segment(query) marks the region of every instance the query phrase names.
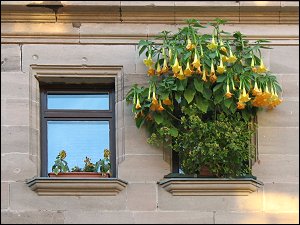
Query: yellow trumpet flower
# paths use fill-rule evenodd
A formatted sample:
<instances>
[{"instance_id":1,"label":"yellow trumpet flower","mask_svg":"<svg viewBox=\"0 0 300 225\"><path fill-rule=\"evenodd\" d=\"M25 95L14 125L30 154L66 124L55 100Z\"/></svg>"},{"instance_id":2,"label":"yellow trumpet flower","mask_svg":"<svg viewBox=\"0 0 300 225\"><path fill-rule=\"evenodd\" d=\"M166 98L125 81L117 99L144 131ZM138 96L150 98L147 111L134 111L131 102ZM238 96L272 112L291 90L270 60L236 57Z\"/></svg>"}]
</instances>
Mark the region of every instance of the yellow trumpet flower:
<instances>
[{"instance_id":1,"label":"yellow trumpet flower","mask_svg":"<svg viewBox=\"0 0 300 225\"><path fill-rule=\"evenodd\" d=\"M201 66L199 66L196 71L198 74L202 75L203 73L201 69Z\"/></svg>"},{"instance_id":2,"label":"yellow trumpet flower","mask_svg":"<svg viewBox=\"0 0 300 225\"><path fill-rule=\"evenodd\" d=\"M207 45L207 48L213 51L216 50L216 49L218 45L215 41L214 36L212 36L212 40L210 44Z\"/></svg>"},{"instance_id":3,"label":"yellow trumpet flower","mask_svg":"<svg viewBox=\"0 0 300 225\"><path fill-rule=\"evenodd\" d=\"M172 70L175 74L179 72L182 68L179 64L177 56L174 63L173 67L172 65Z\"/></svg>"},{"instance_id":4,"label":"yellow trumpet flower","mask_svg":"<svg viewBox=\"0 0 300 225\"><path fill-rule=\"evenodd\" d=\"M163 104L164 104L168 106L172 105L172 102L169 98L168 96L167 98L163 100Z\"/></svg>"},{"instance_id":5,"label":"yellow trumpet flower","mask_svg":"<svg viewBox=\"0 0 300 225\"><path fill-rule=\"evenodd\" d=\"M184 71L184 75L188 77L191 76L193 71L190 69L189 61L187 61L187 65L185 70Z\"/></svg>"},{"instance_id":6,"label":"yellow trumpet flower","mask_svg":"<svg viewBox=\"0 0 300 225\"><path fill-rule=\"evenodd\" d=\"M260 73L264 73L268 70L267 69L264 64L262 59L262 57L260 61L260 66L257 68L257 72Z\"/></svg>"},{"instance_id":7,"label":"yellow trumpet flower","mask_svg":"<svg viewBox=\"0 0 300 225\"><path fill-rule=\"evenodd\" d=\"M156 109L157 111L161 111L165 110L161 103L161 102L160 100L158 107Z\"/></svg>"},{"instance_id":8,"label":"yellow trumpet flower","mask_svg":"<svg viewBox=\"0 0 300 225\"><path fill-rule=\"evenodd\" d=\"M136 109L140 109L141 107L139 98L137 98L137 102L135 107Z\"/></svg>"},{"instance_id":9,"label":"yellow trumpet flower","mask_svg":"<svg viewBox=\"0 0 300 225\"><path fill-rule=\"evenodd\" d=\"M221 39L220 43L221 47L220 46L220 50L226 53L227 53L227 50L225 46L224 45L223 41Z\"/></svg>"},{"instance_id":10,"label":"yellow trumpet flower","mask_svg":"<svg viewBox=\"0 0 300 225\"><path fill-rule=\"evenodd\" d=\"M207 72L205 68L204 67L203 65L203 71L202 80L206 82L207 82L207 77L206 79L207 73Z\"/></svg>"},{"instance_id":11,"label":"yellow trumpet flower","mask_svg":"<svg viewBox=\"0 0 300 225\"><path fill-rule=\"evenodd\" d=\"M237 104L237 109L244 109L246 105L245 104L244 102L239 101Z\"/></svg>"},{"instance_id":12,"label":"yellow trumpet flower","mask_svg":"<svg viewBox=\"0 0 300 225\"><path fill-rule=\"evenodd\" d=\"M220 74L224 74L222 73L226 72L226 70L224 66L223 67L223 62L221 56L220 58L220 64L221 65L217 66L217 72Z\"/></svg>"},{"instance_id":13,"label":"yellow trumpet flower","mask_svg":"<svg viewBox=\"0 0 300 225\"><path fill-rule=\"evenodd\" d=\"M162 74L162 71L159 63L158 61L157 66L156 72L158 76Z\"/></svg>"},{"instance_id":14,"label":"yellow trumpet flower","mask_svg":"<svg viewBox=\"0 0 300 225\"><path fill-rule=\"evenodd\" d=\"M234 54L233 56L232 52L230 48L230 55L227 61L230 63L234 63L237 59L237 58Z\"/></svg>"},{"instance_id":15,"label":"yellow trumpet flower","mask_svg":"<svg viewBox=\"0 0 300 225\"><path fill-rule=\"evenodd\" d=\"M211 66L210 79L211 83L213 83L217 80L217 76L216 76L214 67L213 62L211 62Z\"/></svg>"},{"instance_id":16,"label":"yellow trumpet flower","mask_svg":"<svg viewBox=\"0 0 300 225\"><path fill-rule=\"evenodd\" d=\"M151 76L155 75L155 69L151 67L150 67L147 72L149 76Z\"/></svg>"},{"instance_id":17,"label":"yellow trumpet flower","mask_svg":"<svg viewBox=\"0 0 300 225\"><path fill-rule=\"evenodd\" d=\"M192 62L193 67L198 68L201 66L200 60L198 58L196 51L195 52L194 59L193 64Z\"/></svg>"},{"instance_id":18,"label":"yellow trumpet flower","mask_svg":"<svg viewBox=\"0 0 300 225\"><path fill-rule=\"evenodd\" d=\"M186 79L186 78L183 72L182 68L181 67L179 74L177 74L177 78L180 80L182 80Z\"/></svg>"},{"instance_id":19,"label":"yellow trumpet flower","mask_svg":"<svg viewBox=\"0 0 300 225\"><path fill-rule=\"evenodd\" d=\"M252 91L252 94L255 96L262 94L261 90L259 89L256 80L255 83L254 87Z\"/></svg>"},{"instance_id":20,"label":"yellow trumpet flower","mask_svg":"<svg viewBox=\"0 0 300 225\"><path fill-rule=\"evenodd\" d=\"M244 102L244 103L249 101L250 100L252 99L248 97L250 96L248 95L250 94L246 93L245 87L243 87L243 92L240 94L239 99L240 102Z\"/></svg>"},{"instance_id":21,"label":"yellow trumpet flower","mask_svg":"<svg viewBox=\"0 0 300 225\"><path fill-rule=\"evenodd\" d=\"M151 55L149 54L148 58L143 60L143 61L146 66L150 68L151 66L152 68L153 62Z\"/></svg>"},{"instance_id":22,"label":"yellow trumpet flower","mask_svg":"<svg viewBox=\"0 0 300 225\"><path fill-rule=\"evenodd\" d=\"M193 45L190 39L188 37L188 44L186 45L186 49L190 51L195 48L195 47L194 43Z\"/></svg>"},{"instance_id":23,"label":"yellow trumpet flower","mask_svg":"<svg viewBox=\"0 0 300 225\"><path fill-rule=\"evenodd\" d=\"M222 62L227 62L228 61L228 57L224 55L222 55Z\"/></svg>"},{"instance_id":24,"label":"yellow trumpet flower","mask_svg":"<svg viewBox=\"0 0 300 225\"><path fill-rule=\"evenodd\" d=\"M229 84L227 82L227 90L226 95L225 93L226 98L231 98L233 94L230 92Z\"/></svg>"},{"instance_id":25,"label":"yellow trumpet flower","mask_svg":"<svg viewBox=\"0 0 300 225\"><path fill-rule=\"evenodd\" d=\"M168 67L166 58L165 57L163 67L161 71L163 73L167 73L169 69Z\"/></svg>"}]
</instances>

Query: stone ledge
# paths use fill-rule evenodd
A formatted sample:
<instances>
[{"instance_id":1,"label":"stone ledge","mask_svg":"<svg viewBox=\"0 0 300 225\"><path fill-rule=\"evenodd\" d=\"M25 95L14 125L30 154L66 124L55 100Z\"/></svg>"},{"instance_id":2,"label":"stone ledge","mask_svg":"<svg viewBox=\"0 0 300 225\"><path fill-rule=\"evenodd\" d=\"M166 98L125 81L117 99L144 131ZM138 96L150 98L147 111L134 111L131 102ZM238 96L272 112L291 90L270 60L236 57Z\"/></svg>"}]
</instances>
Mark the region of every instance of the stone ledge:
<instances>
[{"instance_id":1,"label":"stone ledge","mask_svg":"<svg viewBox=\"0 0 300 225\"><path fill-rule=\"evenodd\" d=\"M236 178L232 179L226 178L168 178L170 179L165 179L158 182L159 185L174 196L229 196L242 195L246 196L253 192L256 192L263 184L263 183L252 178Z\"/></svg>"},{"instance_id":2,"label":"stone ledge","mask_svg":"<svg viewBox=\"0 0 300 225\"><path fill-rule=\"evenodd\" d=\"M125 188L128 183L120 179L114 178L64 178L34 177L34 178L27 180L26 183L29 187L39 195L44 196L115 196Z\"/></svg>"}]
</instances>

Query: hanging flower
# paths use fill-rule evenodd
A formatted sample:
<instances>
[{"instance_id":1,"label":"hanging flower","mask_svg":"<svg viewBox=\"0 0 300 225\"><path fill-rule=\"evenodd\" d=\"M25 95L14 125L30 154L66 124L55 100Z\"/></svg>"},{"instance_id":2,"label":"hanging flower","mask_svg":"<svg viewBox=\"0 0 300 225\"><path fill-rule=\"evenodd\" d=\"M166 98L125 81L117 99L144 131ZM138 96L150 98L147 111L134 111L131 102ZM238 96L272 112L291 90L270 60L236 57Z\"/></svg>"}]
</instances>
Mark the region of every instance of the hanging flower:
<instances>
[{"instance_id":1,"label":"hanging flower","mask_svg":"<svg viewBox=\"0 0 300 225\"><path fill-rule=\"evenodd\" d=\"M196 50L195 49L194 59L193 64L192 62L193 67L198 68L201 66L200 60L198 58Z\"/></svg>"},{"instance_id":2,"label":"hanging flower","mask_svg":"<svg viewBox=\"0 0 300 225\"><path fill-rule=\"evenodd\" d=\"M172 71L176 74L183 68L179 65L178 58L176 57L174 64L172 67Z\"/></svg>"},{"instance_id":3,"label":"hanging flower","mask_svg":"<svg viewBox=\"0 0 300 225\"><path fill-rule=\"evenodd\" d=\"M163 104L168 106L172 105L172 102L169 98L168 96L167 98L163 100Z\"/></svg>"},{"instance_id":4,"label":"hanging flower","mask_svg":"<svg viewBox=\"0 0 300 225\"><path fill-rule=\"evenodd\" d=\"M217 66L217 72L220 74L224 74L222 73L226 72L226 70L224 66L223 65L222 59L220 56L220 64L221 65Z\"/></svg>"},{"instance_id":5,"label":"hanging flower","mask_svg":"<svg viewBox=\"0 0 300 225\"><path fill-rule=\"evenodd\" d=\"M156 72L158 76L162 74L162 72L159 62L157 62L157 67Z\"/></svg>"},{"instance_id":6,"label":"hanging flower","mask_svg":"<svg viewBox=\"0 0 300 225\"><path fill-rule=\"evenodd\" d=\"M227 90L225 95L226 97L227 98L231 98L233 94L230 92L229 84L227 81L227 88L226 86Z\"/></svg>"},{"instance_id":7,"label":"hanging flower","mask_svg":"<svg viewBox=\"0 0 300 225\"><path fill-rule=\"evenodd\" d=\"M224 55L222 55L222 61L223 63L228 61L228 57Z\"/></svg>"},{"instance_id":8,"label":"hanging flower","mask_svg":"<svg viewBox=\"0 0 300 225\"><path fill-rule=\"evenodd\" d=\"M220 46L220 50L224 52L225 53L227 53L227 51L226 47L225 47L223 42L221 38L220 44L221 48Z\"/></svg>"},{"instance_id":9,"label":"hanging flower","mask_svg":"<svg viewBox=\"0 0 300 225\"><path fill-rule=\"evenodd\" d=\"M181 67L179 74L178 73L176 77L180 80L182 80L186 79L186 78L182 70L182 69Z\"/></svg>"},{"instance_id":10,"label":"hanging flower","mask_svg":"<svg viewBox=\"0 0 300 225\"><path fill-rule=\"evenodd\" d=\"M191 76L193 71L190 69L189 61L187 61L186 69L184 71L184 75L188 77Z\"/></svg>"},{"instance_id":11,"label":"hanging flower","mask_svg":"<svg viewBox=\"0 0 300 225\"><path fill-rule=\"evenodd\" d=\"M248 101L252 99L250 97L249 99L249 95L250 94L246 93L245 87L243 87L243 92L240 94L239 99L240 102L248 102Z\"/></svg>"},{"instance_id":12,"label":"hanging flower","mask_svg":"<svg viewBox=\"0 0 300 225\"><path fill-rule=\"evenodd\" d=\"M255 62L254 57L252 57L251 64L251 68L254 73L258 72L257 71L257 68L255 66Z\"/></svg>"},{"instance_id":13,"label":"hanging flower","mask_svg":"<svg viewBox=\"0 0 300 225\"><path fill-rule=\"evenodd\" d=\"M161 111L165 110L161 103L161 101L159 101L159 104L156 110L161 112Z\"/></svg>"},{"instance_id":14,"label":"hanging flower","mask_svg":"<svg viewBox=\"0 0 300 225\"><path fill-rule=\"evenodd\" d=\"M237 104L237 109L244 109L246 105L244 102L239 101Z\"/></svg>"},{"instance_id":15,"label":"hanging flower","mask_svg":"<svg viewBox=\"0 0 300 225\"><path fill-rule=\"evenodd\" d=\"M151 66L152 68L153 62L151 55L152 54L149 54L147 59L144 59L143 61L146 66L150 68Z\"/></svg>"},{"instance_id":16,"label":"hanging flower","mask_svg":"<svg viewBox=\"0 0 300 225\"><path fill-rule=\"evenodd\" d=\"M252 91L252 93L254 96L262 94L261 90L259 89L256 80L255 83L254 87Z\"/></svg>"},{"instance_id":17,"label":"hanging flower","mask_svg":"<svg viewBox=\"0 0 300 225\"><path fill-rule=\"evenodd\" d=\"M155 74L155 69L151 67L150 67L147 72L149 76L154 76Z\"/></svg>"},{"instance_id":18,"label":"hanging flower","mask_svg":"<svg viewBox=\"0 0 300 225\"><path fill-rule=\"evenodd\" d=\"M264 73L268 70L267 69L264 64L262 58L260 60L260 65L257 69L257 72L260 73Z\"/></svg>"},{"instance_id":19,"label":"hanging flower","mask_svg":"<svg viewBox=\"0 0 300 225\"><path fill-rule=\"evenodd\" d=\"M230 53L229 57L227 61L230 63L234 63L237 59L238 58L234 55L233 54L231 50L231 47L230 49Z\"/></svg>"},{"instance_id":20,"label":"hanging flower","mask_svg":"<svg viewBox=\"0 0 300 225\"><path fill-rule=\"evenodd\" d=\"M163 67L161 71L163 73L167 73L169 69L168 67L166 58L165 57Z\"/></svg>"},{"instance_id":21,"label":"hanging flower","mask_svg":"<svg viewBox=\"0 0 300 225\"><path fill-rule=\"evenodd\" d=\"M188 37L188 44L186 45L186 49L190 51L195 48L195 47L194 43L193 45L190 39Z\"/></svg>"},{"instance_id":22,"label":"hanging flower","mask_svg":"<svg viewBox=\"0 0 300 225\"><path fill-rule=\"evenodd\" d=\"M201 69L201 66L199 66L196 71L196 73L198 73L200 75L204 74L203 73Z\"/></svg>"},{"instance_id":23,"label":"hanging flower","mask_svg":"<svg viewBox=\"0 0 300 225\"><path fill-rule=\"evenodd\" d=\"M137 97L137 102L135 107L136 109L140 109L141 108L140 101L139 97Z\"/></svg>"},{"instance_id":24,"label":"hanging flower","mask_svg":"<svg viewBox=\"0 0 300 225\"><path fill-rule=\"evenodd\" d=\"M214 67L213 62L212 60L211 65L210 80L211 83L213 83L217 80L217 76L216 76Z\"/></svg>"},{"instance_id":25,"label":"hanging flower","mask_svg":"<svg viewBox=\"0 0 300 225\"><path fill-rule=\"evenodd\" d=\"M207 48L213 51L217 49L218 44L215 42L214 35L212 35L212 39L211 43L207 45Z\"/></svg>"}]
</instances>

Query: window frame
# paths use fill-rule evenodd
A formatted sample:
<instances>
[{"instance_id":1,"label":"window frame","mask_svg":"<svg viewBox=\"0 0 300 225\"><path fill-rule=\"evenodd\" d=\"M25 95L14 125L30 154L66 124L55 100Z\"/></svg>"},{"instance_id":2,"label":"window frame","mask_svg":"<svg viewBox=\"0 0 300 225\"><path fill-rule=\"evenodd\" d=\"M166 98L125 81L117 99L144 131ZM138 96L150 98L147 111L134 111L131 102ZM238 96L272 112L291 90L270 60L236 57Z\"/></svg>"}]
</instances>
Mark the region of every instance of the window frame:
<instances>
[{"instance_id":1,"label":"window frame","mask_svg":"<svg viewBox=\"0 0 300 225\"><path fill-rule=\"evenodd\" d=\"M109 121L109 142L111 169L112 177L116 177L116 142L115 119L115 88L114 84L99 85L93 84L86 85L82 84L64 84L58 85L44 84L40 84L40 122L40 136L41 144L40 157L41 155L40 166L41 170L40 172L42 177L48 177L48 157L47 134L47 121L105 121ZM47 94L97 94L100 93L109 93L109 110L90 110L68 109L47 109Z\"/></svg>"}]
</instances>

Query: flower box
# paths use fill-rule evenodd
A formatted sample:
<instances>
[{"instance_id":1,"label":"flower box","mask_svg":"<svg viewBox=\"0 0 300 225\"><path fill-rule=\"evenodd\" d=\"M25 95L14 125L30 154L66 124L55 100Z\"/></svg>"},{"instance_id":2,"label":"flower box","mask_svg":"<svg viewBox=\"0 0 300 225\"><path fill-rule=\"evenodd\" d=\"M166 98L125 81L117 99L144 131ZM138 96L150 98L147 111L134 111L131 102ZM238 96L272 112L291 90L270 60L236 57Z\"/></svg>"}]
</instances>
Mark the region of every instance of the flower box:
<instances>
[{"instance_id":1,"label":"flower box","mask_svg":"<svg viewBox=\"0 0 300 225\"><path fill-rule=\"evenodd\" d=\"M110 174L108 173L89 172L71 172L61 173L63 172L56 174L52 172L47 174L49 175L47 176L52 177L80 177L80 178L84 177L88 177L91 178L89 177L101 178L101 177L105 178L109 178L110 176Z\"/></svg>"}]
</instances>

